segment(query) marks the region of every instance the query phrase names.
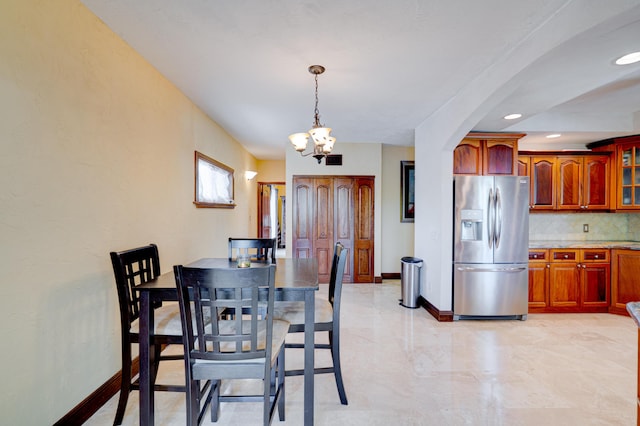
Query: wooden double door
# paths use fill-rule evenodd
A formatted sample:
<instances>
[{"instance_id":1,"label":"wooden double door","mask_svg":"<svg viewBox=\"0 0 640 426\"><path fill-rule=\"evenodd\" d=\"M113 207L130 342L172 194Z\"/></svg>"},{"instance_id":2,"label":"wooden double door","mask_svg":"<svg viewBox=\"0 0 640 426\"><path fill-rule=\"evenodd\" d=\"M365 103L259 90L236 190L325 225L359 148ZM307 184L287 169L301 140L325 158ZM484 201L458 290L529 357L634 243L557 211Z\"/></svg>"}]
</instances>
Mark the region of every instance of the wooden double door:
<instances>
[{"instance_id":1,"label":"wooden double door","mask_svg":"<svg viewBox=\"0 0 640 426\"><path fill-rule=\"evenodd\" d=\"M318 260L319 282L324 283L329 282L334 245L337 241L342 243L349 253L344 275L343 282L365 283L374 282L374 176L294 176L292 195L292 257L309 258L314 257Z\"/></svg>"}]
</instances>

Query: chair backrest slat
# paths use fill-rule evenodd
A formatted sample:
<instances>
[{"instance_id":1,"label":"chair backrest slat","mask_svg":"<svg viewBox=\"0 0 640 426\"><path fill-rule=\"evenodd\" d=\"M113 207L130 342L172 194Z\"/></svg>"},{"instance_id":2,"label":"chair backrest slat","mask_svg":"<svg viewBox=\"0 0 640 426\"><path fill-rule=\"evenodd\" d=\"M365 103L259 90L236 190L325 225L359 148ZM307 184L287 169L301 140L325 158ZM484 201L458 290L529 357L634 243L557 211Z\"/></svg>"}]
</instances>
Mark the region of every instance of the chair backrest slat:
<instances>
[{"instance_id":1,"label":"chair backrest slat","mask_svg":"<svg viewBox=\"0 0 640 426\"><path fill-rule=\"evenodd\" d=\"M160 273L160 268L158 248L154 243L149 245L128 250L110 253L117 289L121 314L121 319L123 323L128 325L139 317L139 301L137 292L134 290L136 286L150 281L156 278Z\"/></svg>"},{"instance_id":2,"label":"chair backrest slat","mask_svg":"<svg viewBox=\"0 0 640 426\"><path fill-rule=\"evenodd\" d=\"M228 255L229 261L235 261L238 253L247 254L250 256L251 261L262 262L268 262L275 263L276 255L277 240L275 238L271 239L265 238L229 238L228 245Z\"/></svg>"},{"instance_id":3,"label":"chair backrest slat","mask_svg":"<svg viewBox=\"0 0 640 426\"><path fill-rule=\"evenodd\" d=\"M214 360L218 361L241 360L260 358L271 358L271 345L265 343L271 341L272 331L272 314L274 299L275 277L275 264L247 268L191 268L178 265L174 267L182 319L185 332L188 356L191 362L198 360ZM268 291L265 310L259 300L259 291ZM193 312L196 318L191 318Z\"/></svg>"}]
</instances>

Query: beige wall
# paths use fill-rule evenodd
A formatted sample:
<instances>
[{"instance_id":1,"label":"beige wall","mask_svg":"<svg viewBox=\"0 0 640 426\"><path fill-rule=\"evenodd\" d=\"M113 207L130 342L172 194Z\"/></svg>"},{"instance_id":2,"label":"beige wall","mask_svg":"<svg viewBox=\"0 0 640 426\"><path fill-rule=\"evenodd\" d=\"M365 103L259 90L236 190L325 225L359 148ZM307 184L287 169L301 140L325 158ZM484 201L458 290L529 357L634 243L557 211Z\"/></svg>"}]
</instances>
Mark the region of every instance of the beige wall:
<instances>
[{"instance_id":1,"label":"beige wall","mask_svg":"<svg viewBox=\"0 0 640 426\"><path fill-rule=\"evenodd\" d=\"M120 369L119 317L109 252L152 242L159 244L163 272L174 265L207 255L226 256L226 237L255 231L256 182L243 179L244 170L258 168L254 158L76 0L39 1L23 0L3 2L0 18L0 266L3 290L0 305L3 319L0 332L3 347L1 359L0 423L10 425L42 425L54 423ZM193 201L193 156L196 149L236 169L235 199L238 205L234 210L194 208Z\"/></svg>"},{"instance_id":2,"label":"beige wall","mask_svg":"<svg viewBox=\"0 0 640 426\"><path fill-rule=\"evenodd\" d=\"M286 177L285 168L286 170L285 160L258 160L258 174L255 179L259 182L273 183L276 182L285 182Z\"/></svg>"},{"instance_id":3,"label":"beige wall","mask_svg":"<svg viewBox=\"0 0 640 426\"><path fill-rule=\"evenodd\" d=\"M383 161L382 166L382 202L380 206L382 213L382 243L380 248L381 254L381 273L400 273L400 258L406 256L414 256L414 223L400 223L401 184L400 161L414 161L414 148L387 145L383 145L382 152Z\"/></svg>"}]
</instances>

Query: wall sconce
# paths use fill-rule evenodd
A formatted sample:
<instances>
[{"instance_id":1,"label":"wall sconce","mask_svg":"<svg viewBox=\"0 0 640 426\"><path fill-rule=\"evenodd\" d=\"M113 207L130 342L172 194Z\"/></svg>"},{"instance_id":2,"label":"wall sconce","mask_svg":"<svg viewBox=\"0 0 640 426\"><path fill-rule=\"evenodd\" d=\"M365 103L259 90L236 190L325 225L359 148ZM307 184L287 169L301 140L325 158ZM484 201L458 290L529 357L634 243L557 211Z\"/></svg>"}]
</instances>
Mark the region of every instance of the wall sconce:
<instances>
[{"instance_id":1,"label":"wall sconce","mask_svg":"<svg viewBox=\"0 0 640 426\"><path fill-rule=\"evenodd\" d=\"M246 171L245 172L245 176L247 180L252 180L257 174L257 172L256 171L252 171L248 170Z\"/></svg>"}]
</instances>

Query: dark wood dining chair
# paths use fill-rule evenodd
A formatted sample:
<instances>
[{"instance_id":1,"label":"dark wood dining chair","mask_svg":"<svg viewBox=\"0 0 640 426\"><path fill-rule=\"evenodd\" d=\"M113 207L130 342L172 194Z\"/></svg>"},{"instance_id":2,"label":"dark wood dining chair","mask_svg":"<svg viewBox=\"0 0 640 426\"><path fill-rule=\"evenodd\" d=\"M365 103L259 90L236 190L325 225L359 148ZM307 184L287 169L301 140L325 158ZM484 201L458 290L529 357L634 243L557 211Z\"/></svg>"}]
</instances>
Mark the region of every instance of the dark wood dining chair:
<instances>
[{"instance_id":1,"label":"dark wood dining chair","mask_svg":"<svg viewBox=\"0 0 640 426\"><path fill-rule=\"evenodd\" d=\"M248 254L251 261L262 262L272 261L270 262L275 264L276 258L276 249L277 239L261 238L229 238L228 243L228 255L229 261L235 261L238 254Z\"/></svg>"},{"instance_id":2,"label":"dark wood dining chair","mask_svg":"<svg viewBox=\"0 0 640 426\"><path fill-rule=\"evenodd\" d=\"M220 402L263 401L263 424L269 425L277 408L280 420L284 421L285 414L284 369L284 343L289 326L287 322L273 319L275 279L275 264L248 268L190 268L179 265L174 267L182 322L185 332L185 367L187 386L187 426L199 425L207 410L207 406L211 403L211 421L218 421ZM263 383L263 395L222 395L220 389L223 379L261 379ZM226 319L228 311L247 312L243 315L233 315L233 319ZM266 303L259 300L259 291L268 292ZM207 325L205 316L210 316L211 322Z\"/></svg>"},{"instance_id":3,"label":"dark wood dining chair","mask_svg":"<svg viewBox=\"0 0 640 426\"><path fill-rule=\"evenodd\" d=\"M314 349L329 349L331 352L333 367L314 368L314 374L329 373L334 374L341 403L344 405L348 404L343 382L340 359L340 311L343 276L347 258L347 251L339 241L335 246L330 276L328 299L316 297L315 306L315 331L328 331L329 344L319 343L314 344ZM304 320L304 302L278 301L275 305L274 317L283 320L290 322L289 333L300 333L305 331ZM287 376L295 376L305 374L303 369L285 371ZM304 344L294 343L286 343L285 348L304 348Z\"/></svg>"},{"instance_id":4,"label":"dark wood dining chair","mask_svg":"<svg viewBox=\"0 0 640 426\"><path fill-rule=\"evenodd\" d=\"M140 311L138 293L134 290L136 286L154 279L160 274L160 268L158 248L154 243L145 246L123 251L110 253L113 267L119 302L121 325L121 334L122 376L119 400L114 425L121 425L129 395L132 390L139 390L139 384L137 379L133 380L132 367L132 344L139 343L138 323ZM160 361L167 360L180 360L184 358L183 354L177 355L161 355L162 345L177 344L182 344L182 329L178 303L166 303L154 306L154 331L153 342L155 346L154 361L152 378L155 390L164 391L185 391L185 385L170 385L154 384Z\"/></svg>"}]
</instances>

